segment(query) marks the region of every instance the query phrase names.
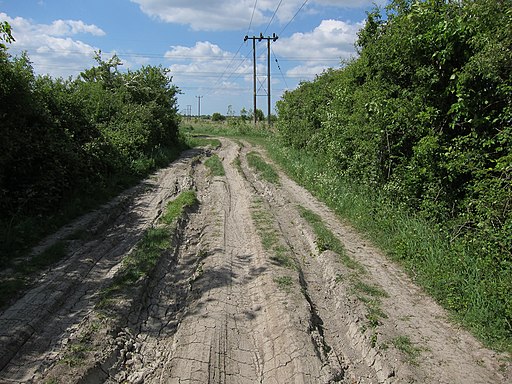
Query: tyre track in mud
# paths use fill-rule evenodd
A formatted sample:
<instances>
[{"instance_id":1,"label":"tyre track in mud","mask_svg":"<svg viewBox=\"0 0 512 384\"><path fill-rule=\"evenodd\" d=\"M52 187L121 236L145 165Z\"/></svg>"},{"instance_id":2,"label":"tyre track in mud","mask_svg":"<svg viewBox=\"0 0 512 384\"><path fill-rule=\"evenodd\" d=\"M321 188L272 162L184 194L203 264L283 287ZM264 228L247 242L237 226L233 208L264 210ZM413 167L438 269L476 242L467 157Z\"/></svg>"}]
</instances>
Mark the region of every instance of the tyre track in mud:
<instances>
[{"instance_id":1,"label":"tyre track in mud","mask_svg":"<svg viewBox=\"0 0 512 384\"><path fill-rule=\"evenodd\" d=\"M193 150L184 153L181 159L168 168L162 170L140 185L129 190L106 206L78 220L44 241L44 245L38 251L58 241L65 241L69 235L76 231L87 232L87 237L93 237L78 244L70 244L67 259L52 267L39 278L36 286L29 290L15 303L0 313L0 382L38 382L37 375L57 358L57 351L66 341L67 337L77 329L84 318L93 311L99 292L110 283L123 258L141 238L145 231L159 216L169 199L177 194L190 180L190 164L197 151Z\"/></svg>"},{"instance_id":2,"label":"tyre track in mud","mask_svg":"<svg viewBox=\"0 0 512 384\"><path fill-rule=\"evenodd\" d=\"M248 183L232 164L238 153L238 147L231 142L224 141L219 154L223 160L226 176L221 178L217 177L203 185L197 180L198 196L202 203L199 211L191 217L186 236L188 243L180 251L178 259L185 260L195 257L195 273L190 273L190 290L187 296L187 305L179 315L180 319L174 334L160 335L152 334L143 329L134 337L145 342L140 354L143 364L134 370L124 365L114 379L152 383L170 382L175 383L278 383L287 382L308 383L329 382L324 362L318 357L308 332L309 316L300 293L291 298L290 294L276 290L273 267L262 247L251 217L251 205L255 194ZM297 306L292 312L282 303L292 298ZM149 357L149 350L156 351Z\"/></svg>"},{"instance_id":3,"label":"tyre track in mud","mask_svg":"<svg viewBox=\"0 0 512 384\"><path fill-rule=\"evenodd\" d=\"M253 185L267 202L292 250L299 265L301 287L322 322L324 337L330 347L337 349L348 367L347 377L353 382L406 383L507 383L512 381L511 357L505 353L500 354L486 348L469 333L451 322L447 313L410 280L405 273L347 225L343 223L324 205L303 188L280 173L281 185L276 186L254 179ZM368 320L368 308L358 296L353 278L355 273L341 263L339 256L330 251L318 252L313 231L296 210L297 206L302 206L316 213L342 243L350 257L365 268L356 279L367 286L374 286L386 293L379 308L383 313L376 327L370 326ZM403 337L408 338L419 357L412 358L392 347L392 341ZM246 153L254 149L247 143ZM262 152L267 161L271 163L267 156Z\"/></svg>"},{"instance_id":4,"label":"tyre track in mud","mask_svg":"<svg viewBox=\"0 0 512 384\"><path fill-rule=\"evenodd\" d=\"M131 200L97 226L93 240L76 245L73 255L57 266L17 303L0 314L0 348L7 345L11 355L0 352L6 364L0 371L0 382L109 383L309 383L505 383L510 381L510 361L503 363L502 356L484 348L467 333L450 324L445 313L416 287L405 274L307 192L280 172L280 185L270 184L259 177L248 165L246 157L250 151L263 151L248 144L222 139L222 146L216 150L227 174L222 177L212 177L203 163L208 151L192 151L145 183L146 191L132 192ZM69 340L89 323L88 316L94 317L99 291L110 283L122 259L160 215L166 203L180 192L191 188L197 191L199 206L180 221L170 249L164 253L156 268L127 304L117 324L97 336L93 351L79 370L67 369L61 363ZM360 264L365 271L357 274L341 262L339 256L330 251L318 252L315 233L299 212L299 205L319 215L324 223L343 244L349 256ZM381 318L369 326L369 307L355 290L355 280L387 292L380 302ZM392 346L392 339L404 335L420 347L420 357L414 361ZM44 314L37 310L55 296L55 305ZM20 337L19 329L38 323L28 336ZM264 231L273 235L274 247L265 246ZM286 263L276 255L277 249L287 258ZM266 227L263 231L257 215Z\"/></svg>"}]
</instances>

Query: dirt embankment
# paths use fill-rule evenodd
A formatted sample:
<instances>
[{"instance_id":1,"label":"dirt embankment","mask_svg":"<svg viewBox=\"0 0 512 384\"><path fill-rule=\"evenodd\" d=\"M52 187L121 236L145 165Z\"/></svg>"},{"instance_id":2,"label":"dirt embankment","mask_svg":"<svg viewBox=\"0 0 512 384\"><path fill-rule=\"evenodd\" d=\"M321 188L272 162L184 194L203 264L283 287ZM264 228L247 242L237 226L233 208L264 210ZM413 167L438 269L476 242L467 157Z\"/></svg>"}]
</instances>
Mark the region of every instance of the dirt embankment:
<instances>
[{"instance_id":1,"label":"dirt embankment","mask_svg":"<svg viewBox=\"0 0 512 384\"><path fill-rule=\"evenodd\" d=\"M185 153L181 159L108 205L65 228L47 242L79 232L86 235L69 241L69 257L51 269L16 303L0 312L0 382L13 383L333 383L504 383L512 381L510 362L506 357L485 349L470 335L449 322L443 310L417 288L403 272L307 192L281 173L278 185L266 182L247 163L247 153L261 150L223 138L221 148L216 150L227 175L212 177L203 163L209 152L197 150ZM172 246L164 252L152 273L112 298L106 311L104 292L111 288L126 256L134 249L146 230L156 224L167 203L181 192L190 189L196 190L199 205L180 220L172 234ZM341 256L322 243L309 217L313 216L344 248Z\"/></svg>"}]
</instances>

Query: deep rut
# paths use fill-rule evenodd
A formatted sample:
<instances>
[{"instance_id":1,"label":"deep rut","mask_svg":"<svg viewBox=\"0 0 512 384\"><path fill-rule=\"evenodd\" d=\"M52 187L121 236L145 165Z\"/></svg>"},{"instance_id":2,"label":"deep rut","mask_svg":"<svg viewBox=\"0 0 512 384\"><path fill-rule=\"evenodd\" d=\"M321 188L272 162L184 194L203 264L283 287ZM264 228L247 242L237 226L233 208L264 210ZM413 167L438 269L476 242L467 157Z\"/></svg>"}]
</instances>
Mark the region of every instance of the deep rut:
<instances>
[{"instance_id":1,"label":"deep rut","mask_svg":"<svg viewBox=\"0 0 512 384\"><path fill-rule=\"evenodd\" d=\"M443 348L430 344L432 313L436 314L434 327L446 333L455 330L440 309L420 292L407 277L307 192L282 174L278 185L265 182L247 163L246 155L257 148L222 138L222 145L216 152L225 168L225 176L212 178L203 160L212 153L205 150L192 151L110 206L80 220L56 236L62 238L79 229L88 229L89 238L71 244L73 251L67 260L56 266L43 277L38 285L12 306L0 313L0 382L13 383L318 383L506 383L510 378L510 364L500 356L480 346L471 336L457 329L468 352L464 356L459 343L448 340ZM200 203L180 220L172 236L172 243L148 278L129 288L130 297L118 303L118 315L110 318L97 310L101 289L109 286L123 259L157 220L168 202L188 188L196 191ZM348 255L360 264L363 271L356 273L341 262L339 256L330 251L319 252L314 231L301 215L298 206L316 213L345 246ZM396 337L407 337L417 345L422 357L413 361L392 345ZM379 288L385 294L378 301L357 292L357 284ZM88 343L81 355L69 346L77 346L85 333ZM369 312L378 308L380 318L369 321ZM415 323L407 322L414 315Z\"/></svg>"}]
</instances>

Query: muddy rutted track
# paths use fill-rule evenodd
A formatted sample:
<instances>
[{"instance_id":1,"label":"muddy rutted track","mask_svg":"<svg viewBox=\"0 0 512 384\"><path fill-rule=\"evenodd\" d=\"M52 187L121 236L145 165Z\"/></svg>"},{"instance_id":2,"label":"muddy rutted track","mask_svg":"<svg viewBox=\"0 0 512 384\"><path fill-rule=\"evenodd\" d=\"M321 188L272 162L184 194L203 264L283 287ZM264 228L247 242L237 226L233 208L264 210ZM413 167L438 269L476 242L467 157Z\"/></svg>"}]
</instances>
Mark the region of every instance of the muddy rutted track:
<instances>
[{"instance_id":1,"label":"muddy rutted track","mask_svg":"<svg viewBox=\"0 0 512 384\"><path fill-rule=\"evenodd\" d=\"M192 151L121 200L123 204L116 204L78 222L72 229L90 228L91 239L75 244L70 258L54 268L23 298L0 314L0 382L155 383L461 383L506 383L510 378L510 364L497 355L481 347L471 336L449 324L444 313L412 284L407 277L304 190L281 174L279 186L266 182L249 167L246 158L254 148L224 139L218 153L226 172L225 177L212 177L204 164L206 152ZM149 278L130 288L131 297L116 304L117 316L98 311L99 292L110 284L123 259L141 238L145 230L155 223L168 201L186 189L196 189L199 206L179 221L170 249L165 252ZM301 214L301 209L315 213L343 244L347 254L359 267L346 266L333 251L318 252L316 233ZM398 347L397 340L408 340L416 356L408 355ZM77 340L87 340L87 345L77 354Z\"/></svg>"}]
</instances>

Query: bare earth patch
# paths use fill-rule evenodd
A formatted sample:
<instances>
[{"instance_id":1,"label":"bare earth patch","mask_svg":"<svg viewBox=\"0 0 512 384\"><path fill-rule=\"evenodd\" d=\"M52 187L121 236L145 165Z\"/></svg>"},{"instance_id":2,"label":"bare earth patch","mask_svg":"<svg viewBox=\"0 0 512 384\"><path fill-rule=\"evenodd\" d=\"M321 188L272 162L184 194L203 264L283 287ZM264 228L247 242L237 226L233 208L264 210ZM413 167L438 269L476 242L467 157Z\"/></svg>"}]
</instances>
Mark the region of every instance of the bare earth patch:
<instances>
[{"instance_id":1,"label":"bare earth patch","mask_svg":"<svg viewBox=\"0 0 512 384\"><path fill-rule=\"evenodd\" d=\"M41 275L37 283L16 302L0 312L0 383L382 383L512 383L510 357L486 349L468 333L450 322L446 313L416 286L405 273L300 186L278 171L279 182L269 182L247 163L247 154L256 151L270 164L262 149L224 139L216 151L226 175L214 177L204 163L211 153L207 150L194 150L100 210L81 218L44 242L34 253L60 240L68 241L68 257ZM183 191L195 189L200 206L187 212L169 233L170 244L151 273L105 299L127 256L136 248L148 228L155 226L167 203ZM316 215L344 249L345 259L320 242L313 227L304 217L305 210ZM84 234L77 239L70 233Z\"/></svg>"}]
</instances>

